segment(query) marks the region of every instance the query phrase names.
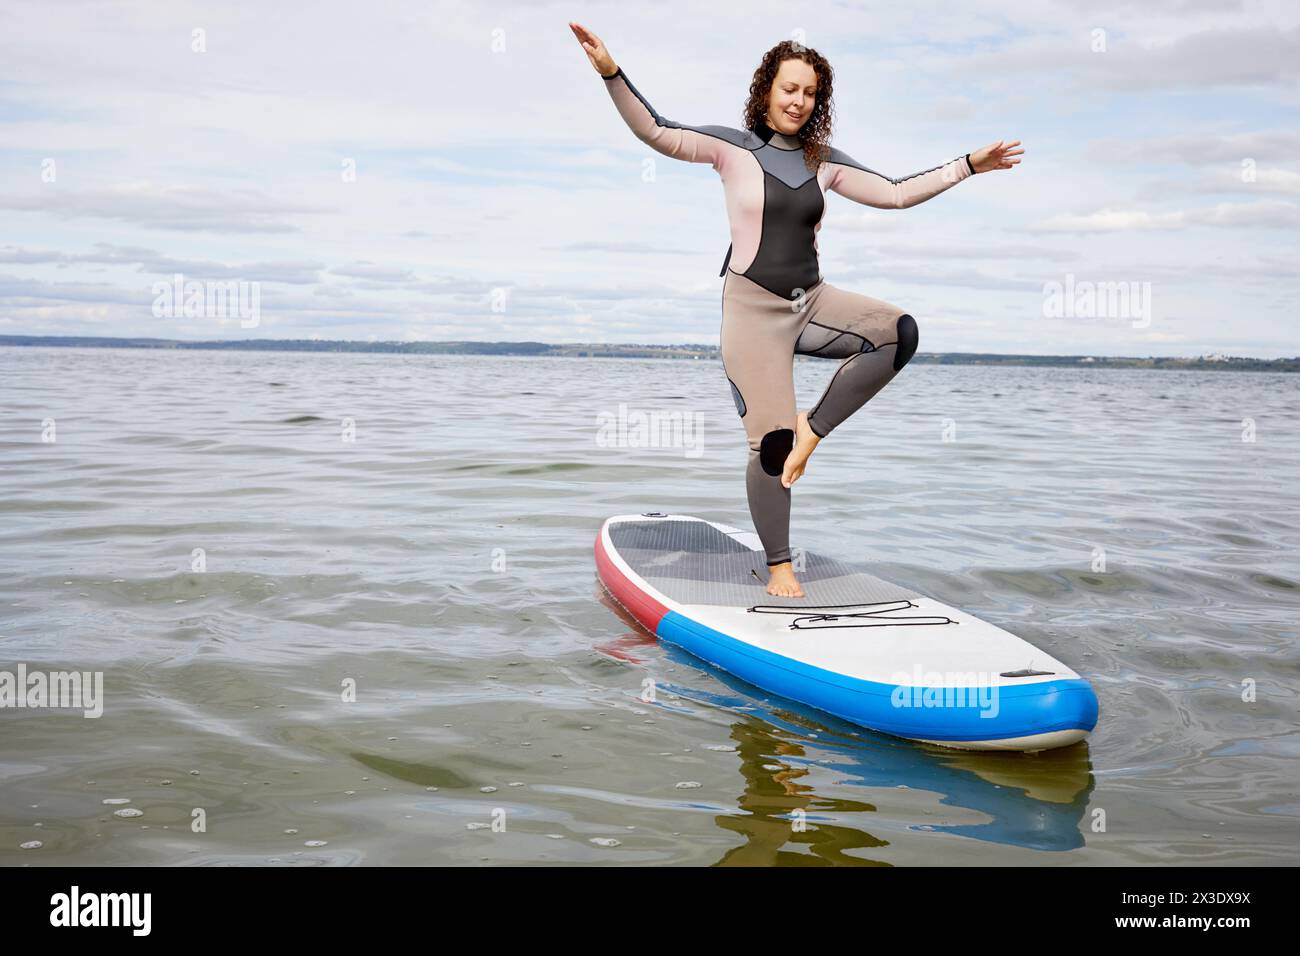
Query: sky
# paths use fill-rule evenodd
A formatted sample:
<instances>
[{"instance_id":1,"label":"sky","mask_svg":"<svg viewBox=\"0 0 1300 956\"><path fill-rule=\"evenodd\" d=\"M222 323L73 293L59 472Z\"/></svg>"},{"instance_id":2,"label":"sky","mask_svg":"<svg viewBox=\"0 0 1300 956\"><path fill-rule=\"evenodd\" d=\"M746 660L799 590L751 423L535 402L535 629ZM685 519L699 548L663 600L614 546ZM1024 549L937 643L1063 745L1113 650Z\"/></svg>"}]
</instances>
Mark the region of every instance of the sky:
<instances>
[{"instance_id":1,"label":"sky","mask_svg":"<svg viewBox=\"0 0 1300 956\"><path fill-rule=\"evenodd\" d=\"M599 35L630 80L662 116L683 124L739 126L750 77L767 48L793 38L825 55L835 71L833 144L870 168L901 178L999 140L1022 142L1021 164L971 177L915 208L882 210L830 193L818 241L826 282L901 305L919 321L922 351L1087 355L1300 355L1300 7L1284 2L1005 0L965 3L576 3L518 2L0 2L0 334L415 341L436 340L718 344L722 263L729 241L722 186L714 169L657 155L630 133L567 24L574 19ZM238 282L254 312L213 304L188 314L165 294L179 276L203 291ZM1113 295L1082 298L1094 284Z\"/></svg>"}]
</instances>

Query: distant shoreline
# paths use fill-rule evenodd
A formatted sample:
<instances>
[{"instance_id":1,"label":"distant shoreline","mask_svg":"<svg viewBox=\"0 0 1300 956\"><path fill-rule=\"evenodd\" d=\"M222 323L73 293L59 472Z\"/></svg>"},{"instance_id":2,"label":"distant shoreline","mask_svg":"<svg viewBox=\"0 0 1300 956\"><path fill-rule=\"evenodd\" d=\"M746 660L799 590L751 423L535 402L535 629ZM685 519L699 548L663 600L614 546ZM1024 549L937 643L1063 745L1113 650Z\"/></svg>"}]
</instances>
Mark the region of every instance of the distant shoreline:
<instances>
[{"instance_id":1,"label":"distant shoreline","mask_svg":"<svg viewBox=\"0 0 1300 956\"><path fill-rule=\"evenodd\" d=\"M650 358L680 360L719 360L718 347L705 345L667 345L460 341L456 342L368 342L348 340L290 339L264 339L188 341L156 338L0 335L0 346L23 347L80 347L239 351L351 352L368 353L485 355L506 356L604 358ZM1293 372L1300 372L1300 357L1273 359L1216 355L1193 357L1140 357L1077 355L1024 355L989 353L917 353L911 361L922 364L940 364L1106 368L1137 368Z\"/></svg>"}]
</instances>

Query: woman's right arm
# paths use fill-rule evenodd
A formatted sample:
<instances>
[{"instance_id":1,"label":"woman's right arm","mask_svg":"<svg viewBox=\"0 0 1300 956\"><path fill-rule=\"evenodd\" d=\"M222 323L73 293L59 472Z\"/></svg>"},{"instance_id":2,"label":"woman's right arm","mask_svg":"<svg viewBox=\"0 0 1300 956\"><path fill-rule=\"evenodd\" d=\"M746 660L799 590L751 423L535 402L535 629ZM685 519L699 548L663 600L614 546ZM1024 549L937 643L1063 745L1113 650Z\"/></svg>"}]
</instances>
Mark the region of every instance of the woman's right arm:
<instances>
[{"instance_id":1,"label":"woman's right arm","mask_svg":"<svg viewBox=\"0 0 1300 956\"><path fill-rule=\"evenodd\" d=\"M659 115L629 81L620 67L614 74L603 78L617 109L635 136L656 151L673 158L695 163L710 163L716 167L727 144L725 140L696 128L687 127Z\"/></svg>"},{"instance_id":2,"label":"woman's right arm","mask_svg":"<svg viewBox=\"0 0 1300 956\"><path fill-rule=\"evenodd\" d=\"M728 145L732 145L739 132L723 127L689 127L661 117L628 80L621 69L614 62L603 42L593 33L575 22L570 22L570 26L597 72L601 75L619 113L637 138L662 154L688 162L709 163L717 169ZM710 129L717 130L721 136L710 133Z\"/></svg>"}]
</instances>

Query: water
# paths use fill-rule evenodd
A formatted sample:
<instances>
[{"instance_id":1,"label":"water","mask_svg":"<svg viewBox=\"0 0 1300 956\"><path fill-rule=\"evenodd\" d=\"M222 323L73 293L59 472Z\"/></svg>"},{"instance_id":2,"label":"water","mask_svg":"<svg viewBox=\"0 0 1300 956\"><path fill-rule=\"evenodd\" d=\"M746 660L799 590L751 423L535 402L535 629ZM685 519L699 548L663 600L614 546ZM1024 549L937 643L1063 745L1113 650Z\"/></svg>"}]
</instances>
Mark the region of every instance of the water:
<instances>
[{"instance_id":1,"label":"water","mask_svg":"<svg viewBox=\"0 0 1300 956\"><path fill-rule=\"evenodd\" d=\"M884 738L751 688L637 632L600 593L591 546L606 515L660 509L746 526L743 432L718 363L695 361L0 348L0 669L103 671L103 716L53 709L0 709L0 864L777 864L782 865L1296 863L1300 604L1300 377L1273 374L913 365L816 451L794 493L793 545L876 565L880 573L1019 633L1089 678L1100 697L1101 721L1085 745L1036 755L961 753ZM598 427L597 414L617 415L680 412L702 427L691 447L629 447ZM815 398L835 363L808 361L795 366L802 408ZM658 682L656 703L639 699L646 678Z\"/></svg>"}]
</instances>

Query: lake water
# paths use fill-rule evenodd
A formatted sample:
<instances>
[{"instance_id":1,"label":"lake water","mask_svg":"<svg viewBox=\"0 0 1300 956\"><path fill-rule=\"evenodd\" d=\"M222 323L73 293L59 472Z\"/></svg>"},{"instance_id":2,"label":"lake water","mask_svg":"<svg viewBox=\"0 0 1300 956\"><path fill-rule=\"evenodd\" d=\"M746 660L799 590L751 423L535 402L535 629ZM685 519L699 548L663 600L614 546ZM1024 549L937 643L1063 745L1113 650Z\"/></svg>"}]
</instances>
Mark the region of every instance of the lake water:
<instances>
[{"instance_id":1,"label":"lake water","mask_svg":"<svg viewBox=\"0 0 1300 956\"><path fill-rule=\"evenodd\" d=\"M1035 755L962 753L890 739L751 688L640 632L618 615L595 579L592 543L605 516L658 509L746 526L744 433L717 362L0 347L0 670L102 672L102 717L67 709L0 708L0 864L594 864L788 865L1297 863L1300 828L1300 375L912 365L816 451L794 493L792 544L876 567L879 573L1014 631L1070 665L1095 686L1102 716L1085 744ZM691 424L666 445L617 430L653 414ZM836 363L798 363L800 408L814 400ZM658 683L656 703L639 699L647 676Z\"/></svg>"}]
</instances>

